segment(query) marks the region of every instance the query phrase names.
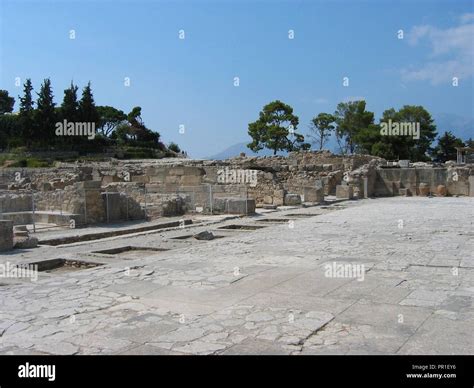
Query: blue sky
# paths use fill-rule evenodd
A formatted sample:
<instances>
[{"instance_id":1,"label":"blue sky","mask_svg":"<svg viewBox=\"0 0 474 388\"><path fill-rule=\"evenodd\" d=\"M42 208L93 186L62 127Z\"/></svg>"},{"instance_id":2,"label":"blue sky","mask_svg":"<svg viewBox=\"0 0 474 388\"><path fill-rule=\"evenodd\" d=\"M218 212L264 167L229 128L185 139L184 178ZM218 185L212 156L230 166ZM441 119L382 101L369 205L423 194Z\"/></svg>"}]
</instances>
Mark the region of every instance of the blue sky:
<instances>
[{"instance_id":1,"label":"blue sky","mask_svg":"<svg viewBox=\"0 0 474 388\"><path fill-rule=\"evenodd\" d=\"M82 88L90 79L97 105L113 105L127 112L137 105L142 107L142 117L148 127L159 132L165 142L176 141L194 158L215 154L233 144L249 140L247 126L266 103L278 98L291 105L300 119L299 131L305 134L311 118L321 112L333 112L338 102L363 98L378 120L385 109L410 104L424 105L433 115L447 114L473 121L474 17L473 1L228 1L43 1L0 0L0 88L17 97L23 88L15 86L15 77L31 78L37 91L43 78L51 78L57 104L61 102L64 90L72 80ZM452 87L453 76L459 77L459 86ZM185 30L185 40L178 39L179 30ZM342 80L349 76L349 86L344 88ZM124 86L124 77L130 77L130 87ZM69 39L70 30L75 30L76 39ZM240 86L234 86L234 77L240 77ZM179 125L185 125L185 134L179 134ZM404 30L404 39L398 39L397 32ZM289 39L288 30L294 30L294 39Z\"/></svg>"}]
</instances>

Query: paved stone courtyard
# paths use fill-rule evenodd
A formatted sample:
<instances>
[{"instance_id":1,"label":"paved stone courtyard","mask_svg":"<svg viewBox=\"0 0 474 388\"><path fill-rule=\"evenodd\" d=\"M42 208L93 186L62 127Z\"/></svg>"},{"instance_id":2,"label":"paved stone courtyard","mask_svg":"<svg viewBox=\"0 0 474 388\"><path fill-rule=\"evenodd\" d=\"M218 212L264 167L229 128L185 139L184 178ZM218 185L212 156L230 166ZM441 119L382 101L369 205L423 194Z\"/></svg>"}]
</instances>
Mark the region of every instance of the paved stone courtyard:
<instances>
[{"instance_id":1,"label":"paved stone courtyard","mask_svg":"<svg viewBox=\"0 0 474 388\"><path fill-rule=\"evenodd\" d=\"M474 231L473 226L474 198L446 198L396 197L343 202L327 207L297 208L265 213L255 217L238 218L167 231L158 231L54 247L43 246L33 250L0 255L0 263L29 262L55 258L76 259L104 264L98 267L67 272L41 273L37 282L0 279L0 354L370 354L474 354ZM168 251L144 251L143 255L119 255L95 253L99 250L124 246L164 248ZM363 277L328 276L327 268L341 264L364 269ZM192 241L172 237L194 233L208 229L222 237L211 241ZM257 225L265 227L250 231L238 229L218 229L226 225Z\"/></svg>"}]
</instances>

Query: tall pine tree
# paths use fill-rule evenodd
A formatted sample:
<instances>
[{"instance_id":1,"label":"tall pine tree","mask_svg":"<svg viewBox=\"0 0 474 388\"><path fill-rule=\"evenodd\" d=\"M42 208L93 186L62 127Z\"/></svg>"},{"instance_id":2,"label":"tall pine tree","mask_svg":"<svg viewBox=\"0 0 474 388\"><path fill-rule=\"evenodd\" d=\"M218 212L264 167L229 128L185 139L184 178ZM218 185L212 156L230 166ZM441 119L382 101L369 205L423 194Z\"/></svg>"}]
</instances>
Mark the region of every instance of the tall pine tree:
<instances>
[{"instance_id":1,"label":"tall pine tree","mask_svg":"<svg viewBox=\"0 0 474 388\"><path fill-rule=\"evenodd\" d=\"M91 88L90 81L84 89L83 88L82 97L79 103L79 121L83 122L94 123L97 128L99 124L100 117L95 104Z\"/></svg>"},{"instance_id":2,"label":"tall pine tree","mask_svg":"<svg viewBox=\"0 0 474 388\"><path fill-rule=\"evenodd\" d=\"M69 123L78 121L79 117L79 104L77 96L78 87L71 82L70 86L64 90L64 94L63 101L60 107L59 111L60 119L61 121L65 120ZM69 148L75 144L77 140L72 137L65 137L62 139L58 139L59 143Z\"/></svg>"},{"instance_id":3,"label":"tall pine tree","mask_svg":"<svg viewBox=\"0 0 474 388\"><path fill-rule=\"evenodd\" d=\"M19 97L20 101L19 114L19 119L21 135L25 142L28 148L29 147L34 137L34 130L33 126L34 120L34 103L32 95L33 88L32 84L31 79L27 79L23 87L23 97Z\"/></svg>"},{"instance_id":4,"label":"tall pine tree","mask_svg":"<svg viewBox=\"0 0 474 388\"><path fill-rule=\"evenodd\" d=\"M51 83L49 79L45 79L38 94L37 107L35 117L35 130L34 137L39 141L40 145L48 147L53 145L56 141L55 129L55 125L57 121L57 117L55 109L55 104L53 101L53 95L51 87Z\"/></svg>"},{"instance_id":5,"label":"tall pine tree","mask_svg":"<svg viewBox=\"0 0 474 388\"><path fill-rule=\"evenodd\" d=\"M79 103L77 99L77 95L78 87L71 82L70 87L64 90L64 96L63 101L61 105L61 117L69 122L74 122L78 119L79 109Z\"/></svg>"}]
</instances>

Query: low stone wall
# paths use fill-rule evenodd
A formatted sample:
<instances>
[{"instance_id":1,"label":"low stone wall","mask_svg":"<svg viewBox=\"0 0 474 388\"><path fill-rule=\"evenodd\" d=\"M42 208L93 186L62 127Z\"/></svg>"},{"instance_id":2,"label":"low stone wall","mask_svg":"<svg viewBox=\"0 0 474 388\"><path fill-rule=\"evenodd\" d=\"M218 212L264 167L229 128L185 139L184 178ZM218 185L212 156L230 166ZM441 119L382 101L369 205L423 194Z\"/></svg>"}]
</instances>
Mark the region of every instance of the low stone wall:
<instances>
[{"instance_id":1,"label":"low stone wall","mask_svg":"<svg viewBox=\"0 0 474 388\"><path fill-rule=\"evenodd\" d=\"M0 214L4 212L16 212L31 211L33 206L32 193L22 192L17 193L9 191L5 191L0 193Z\"/></svg>"},{"instance_id":2,"label":"low stone wall","mask_svg":"<svg viewBox=\"0 0 474 388\"><path fill-rule=\"evenodd\" d=\"M13 212L32 211L31 196L27 191L35 191L35 207L37 211L54 212L59 210L82 218L81 223L91 224L112 221L153 218L169 215L178 215L188 211L194 211L199 207L210 208L214 200L219 198L252 199L258 205L267 204L281 206L288 202L295 203L298 196L307 202L321 202L325 195L336 195L338 185L344 184L350 186L355 197L404 195L436 192L443 185L442 192L448 195L473 195L474 189L469 182L474 173L472 166L456 166L449 163L440 167L382 168L386 164L385 160L366 155L340 156L322 151L290 153L288 157L240 157L222 161L175 159L132 161L91 162L86 165L74 164L62 164L56 169L4 169L1 173L3 185L14 191L5 195L0 192L0 210ZM106 200L113 201L107 205Z\"/></svg>"},{"instance_id":3,"label":"low stone wall","mask_svg":"<svg viewBox=\"0 0 474 388\"><path fill-rule=\"evenodd\" d=\"M376 196L390 196L399 195L401 189L407 189L413 195L420 195L420 185L424 185L431 193L436 193L439 186L445 186L447 195L458 195L469 196L469 177L474 171L468 167L455 167L437 168L401 168L379 169L377 171L375 186L373 194Z\"/></svg>"}]
</instances>

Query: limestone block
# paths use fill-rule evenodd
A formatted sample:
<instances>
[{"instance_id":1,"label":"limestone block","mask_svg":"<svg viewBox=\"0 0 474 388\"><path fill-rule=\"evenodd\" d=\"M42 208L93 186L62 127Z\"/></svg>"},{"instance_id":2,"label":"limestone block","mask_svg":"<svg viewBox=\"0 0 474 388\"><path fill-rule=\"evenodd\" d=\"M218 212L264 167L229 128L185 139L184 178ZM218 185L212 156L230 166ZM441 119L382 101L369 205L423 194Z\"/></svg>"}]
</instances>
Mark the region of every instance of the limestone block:
<instances>
[{"instance_id":1,"label":"limestone block","mask_svg":"<svg viewBox=\"0 0 474 388\"><path fill-rule=\"evenodd\" d=\"M198 176L194 175L185 175L181 177L181 182L180 180L181 185L186 186L192 186L201 184L201 177L199 174Z\"/></svg>"},{"instance_id":2,"label":"limestone block","mask_svg":"<svg viewBox=\"0 0 474 388\"><path fill-rule=\"evenodd\" d=\"M469 195L470 197L474 197L474 176L469 176Z\"/></svg>"},{"instance_id":3,"label":"limestone block","mask_svg":"<svg viewBox=\"0 0 474 388\"><path fill-rule=\"evenodd\" d=\"M447 189L445 185L438 185L436 191L437 196L441 196L443 197L447 195Z\"/></svg>"},{"instance_id":4,"label":"limestone block","mask_svg":"<svg viewBox=\"0 0 474 388\"><path fill-rule=\"evenodd\" d=\"M285 190L274 190L273 193L273 204L279 206L283 206L284 202L285 192Z\"/></svg>"},{"instance_id":5,"label":"limestone block","mask_svg":"<svg viewBox=\"0 0 474 388\"><path fill-rule=\"evenodd\" d=\"M219 213L230 214L251 214L255 213L256 203L254 199L227 198L215 198L213 204L213 212Z\"/></svg>"},{"instance_id":6,"label":"limestone block","mask_svg":"<svg viewBox=\"0 0 474 388\"><path fill-rule=\"evenodd\" d=\"M231 214L253 214L255 213L256 203L255 199L238 199L236 200L234 199L229 201L228 205L228 209Z\"/></svg>"},{"instance_id":7,"label":"limestone block","mask_svg":"<svg viewBox=\"0 0 474 388\"><path fill-rule=\"evenodd\" d=\"M193 239L194 238L198 240L213 240L215 237L212 232L208 231L204 231L199 233L193 235Z\"/></svg>"},{"instance_id":8,"label":"limestone block","mask_svg":"<svg viewBox=\"0 0 474 388\"><path fill-rule=\"evenodd\" d=\"M268 195L267 195L263 197L263 203L266 204L273 204L273 197Z\"/></svg>"},{"instance_id":9,"label":"limestone block","mask_svg":"<svg viewBox=\"0 0 474 388\"><path fill-rule=\"evenodd\" d=\"M428 195L430 192L430 188L428 184L426 183L420 183L418 189L418 195L421 196L428 196Z\"/></svg>"},{"instance_id":10,"label":"limestone block","mask_svg":"<svg viewBox=\"0 0 474 388\"><path fill-rule=\"evenodd\" d=\"M288 206L296 206L301 204L301 196L298 194L289 193L285 195L284 200L284 204Z\"/></svg>"},{"instance_id":11,"label":"limestone block","mask_svg":"<svg viewBox=\"0 0 474 388\"><path fill-rule=\"evenodd\" d=\"M132 175L131 178L131 182L142 183L148 183L149 181L149 177L145 175Z\"/></svg>"},{"instance_id":12,"label":"limestone block","mask_svg":"<svg viewBox=\"0 0 474 388\"><path fill-rule=\"evenodd\" d=\"M16 240L15 247L17 249L27 249L36 248L38 245L38 239L35 237L29 237L25 238L21 238Z\"/></svg>"},{"instance_id":13,"label":"limestone block","mask_svg":"<svg viewBox=\"0 0 474 388\"><path fill-rule=\"evenodd\" d=\"M336 198L341 199L352 199L353 197L353 188L352 186L344 185L337 185L336 188Z\"/></svg>"},{"instance_id":14,"label":"limestone block","mask_svg":"<svg viewBox=\"0 0 474 388\"><path fill-rule=\"evenodd\" d=\"M168 174L172 176L181 176L185 174L185 170L184 167L171 167Z\"/></svg>"},{"instance_id":15,"label":"limestone block","mask_svg":"<svg viewBox=\"0 0 474 388\"><path fill-rule=\"evenodd\" d=\"M324 193L323 188L309 187L304 187L303 191L304 197L304 201L307 202L315 203L319 203L324 201Z\"/></svg>"},{"instance_id":16,"label":"limestone block","mask_svg":"<svg viewBox=\"0 0 474 388\"><path fill-rule=\"evenodd\" d=\"M167 184L176 184L180 183L180 176L176 175L169 175L165 177L164 182Z\"/></svg>"},{"instance_id":17,"label":"limestone block","mask_svg":"<svg viewBox=\"0 0 474 388\"><path fill-rule=\"evenodd\" d=\"M205 174L205 172L203 168L199 167L195 167L185 166L184 169L184 175L193 176L191 175L197 176L201 176Z\"/></svg>"}]
</instances>

